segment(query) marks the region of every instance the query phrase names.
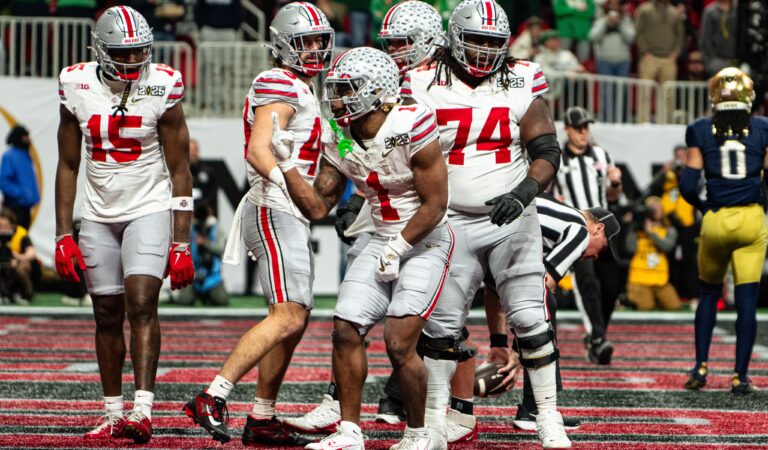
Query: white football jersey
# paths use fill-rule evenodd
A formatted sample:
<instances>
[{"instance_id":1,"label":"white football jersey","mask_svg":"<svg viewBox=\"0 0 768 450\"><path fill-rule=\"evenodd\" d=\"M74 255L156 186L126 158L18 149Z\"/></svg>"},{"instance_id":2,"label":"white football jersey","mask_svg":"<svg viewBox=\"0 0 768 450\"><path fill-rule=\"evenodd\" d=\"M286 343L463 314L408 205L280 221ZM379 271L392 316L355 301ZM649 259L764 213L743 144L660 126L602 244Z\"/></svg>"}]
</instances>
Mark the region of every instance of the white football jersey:
<instances>
[{"instance_id":1,"label":"white football jersey","mask_svg":"<svg viewBox=\"0 0 768 450\"><path fill-rule=\"evenodd\" d=\"M171 183L157 129L161 116L183 98L184 90L181 74L172 68L161 64L150 64L143 72L140 79L132 83L125 105L124 115L114 109L122 103L124 92L113 92L107 82L102 80L97 62L79 63L63 69L59 77L59 94L61 102L77 119L86 142L86 180L82 218L100 222L121 222L152 213L170 209Z\"/></svg>"},{"instance_id":2,"label":"white football jersey","mask_svg":"<svg viewBox=\"0 0 768 450\"><path fill-rule=\"evenodd\" d=\"M377 234L384 236L393 236L400 232L421 206L421 201L414 185L411 160L421 149L439 137L434 113L423 105L395 106L382 125L375 138L367 142L365 150L355 142L353 151L342 158L335 145L324 145L323 156L328 162L339 169L348 179L352 180L371 205L371 213Z\"/></svg>"},{"instance_id":3,"label":"white football jersey","mask_svg":"<svg viewBox=\"0 0 768 450\"><path fill-rule=\"evenodd\" d=\"M254 118L255 107L276 103L286 103L294 109L295 113L288 122L284 130L294 132L294 141L292 159L297 170L311 185L318 170L318 162L321 151L321 137L322 131L320 106L318 100L310 87L291 72L280 68L273 68L258 75L254 80L246 98L243 112L245 139L245 154L246 156ZM251 187L251 197L255 200L257 205L292 214L306 223L309 223L290 198L286 197L282 190L276 185L260 175L250 164L246 163L248 179Z\"/></svg>"},{"instance_id":4,"label":"white football jersey","mask_svg":"<svg viewBox=\"0 0 768 450\"><path fill-rule=\"evenodd\" d=\"M501 74L496 74L474 89L464 83L452 74L450 86L443 77L440 83L430 86L436 77L435 63L408 72L401 87L401 96L410 97L434 110L439 127L440 143L446 157L451 193L450 209L475 214L484 214L492 209L485 202L514 188L526 177L529 166L521 145L519 124L533 100L548 91L548 85L539 64L524 61L518 61L510 66L511 74L508 90L504 90L501 85Z\"/></svg>"}]
</instances>

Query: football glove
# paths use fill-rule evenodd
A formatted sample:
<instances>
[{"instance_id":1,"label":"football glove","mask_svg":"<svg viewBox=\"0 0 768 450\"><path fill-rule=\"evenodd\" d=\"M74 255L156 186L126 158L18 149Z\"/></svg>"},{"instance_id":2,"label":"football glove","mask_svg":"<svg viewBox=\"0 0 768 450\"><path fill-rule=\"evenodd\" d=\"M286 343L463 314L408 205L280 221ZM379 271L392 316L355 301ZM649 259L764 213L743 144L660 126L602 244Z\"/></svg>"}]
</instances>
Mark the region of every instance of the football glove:
<instances>
[{"instance_id":1,"label":"football glove","mask_svg":"<svg viewBox=\"0 0 768 450\"><path fill-rule=\"evenodd\" d=\"M413 247L400 234L390 239L379 257L377 270L375 276L378 281L386 283L397 279L399 275L400 258Z\"/></svg>"},{"instance_id":2,"label":"football glove","mask_svg":"<svg viewBox=\"0 0 768 450\"><path fill-rule=\"evenodd\" d=\"M275 156L277 164L284 173L295 167L291 158L294 142L294 134L290 131L285 131L280 128L279 116L274 111L272 114L272 136L271 140L272 144L273 152Z\"/></svg>"},{"instance_id":3,"label":"football glove","mask_svg":"<svg viewBox=\"0 0 768 450\"><path fill-rule=\"evenodd\" d=\"M182 243L174 242L170 248L167 273L166 276L170 274L171 286L171 290L181 289L192 283L194 276L194 267L188 243Z\"/></svg>"},{"instance_id":4,"label":"football glove","mask_svg":"<svg viewBox=\"0 0 768 450\"><path fill-rule=\"evenodd\" d=\"M354 223L364 204L365 200L363 197L355 194L351 196L345 206L337 210L337 216L334 224L336 232L341 241L349 245L350 245L354 242L355 238L345 236L345 231Z\"/></svg>"},{"instance_id":5,"label":"football glove","mask_svg":"<svg viewBox=\"0 0 768 450\"><path fill-rule=\"evenodd\" d=\"M75 260L81 270L86 270L86 266L80 250L70 234L66 234L57 238L56 242L55 259L56 268L57 272L62 279L72 282L80 282L80 278L77 274L73 260Z\"/></svg>"},{"instance_id":6,"label":"football glove","mask_svg":"<svg viewBox=\"0 0 768 450\"><path fill-rule=\"evenodd\" d=\"M530 177L526 177L522 182L509 192L498 196L485 202L485 204L493 207L489 214L492 223L501 226L510 223L521 215L526 207L530 204L539 192L539 185L537 181Z\"/></svg>"}]
</instances>

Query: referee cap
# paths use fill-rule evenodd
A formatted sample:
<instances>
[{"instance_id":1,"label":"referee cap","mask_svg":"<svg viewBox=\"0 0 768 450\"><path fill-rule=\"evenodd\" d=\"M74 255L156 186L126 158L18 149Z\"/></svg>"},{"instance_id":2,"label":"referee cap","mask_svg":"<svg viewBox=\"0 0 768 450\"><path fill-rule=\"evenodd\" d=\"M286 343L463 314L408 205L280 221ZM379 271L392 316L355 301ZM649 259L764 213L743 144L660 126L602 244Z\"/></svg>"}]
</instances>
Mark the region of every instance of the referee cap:
<instances>
[{"instance_id":1,"label":"referee cap","mask_svg":"<svg viewBox=\"0 0 768 450\"><path fill-rule=\"evenodd\" d=\"M599 207L595 207L588 210L597 220L600 223L604 223L604 229L608 244L608 251L603 251L598 259L609 262L618 260L618 246L617 241L620 230L620 226L614 214L603 208Z\"/></svg>"},{"instance_id":2,"label":"referee cap","mask_svg":"<svg viewBox=\"0 0 768 450\"><path fill-rule=\"evenodd\" d=\"M565 113L564 121L566 126L575 127L579 127L588 123L594 123L594 120L587 110L582 107L574 106L567 109Z\"/></svg>"}]
</instances>

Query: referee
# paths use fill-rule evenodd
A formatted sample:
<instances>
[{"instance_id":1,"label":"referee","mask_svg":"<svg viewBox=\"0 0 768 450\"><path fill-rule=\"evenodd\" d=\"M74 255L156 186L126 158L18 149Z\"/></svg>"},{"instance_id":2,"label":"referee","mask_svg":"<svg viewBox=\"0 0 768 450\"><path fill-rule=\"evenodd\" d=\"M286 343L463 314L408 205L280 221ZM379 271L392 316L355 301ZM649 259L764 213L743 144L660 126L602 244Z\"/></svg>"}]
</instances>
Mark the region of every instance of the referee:
<instances>
[{"instance_id":1,"label":"referee","mask_svg":"<svg viewBox=\"0 0 768 450\"><path fill-rule=\"evenodd\" d=\"M621 191L621 170L614 165L611 157L605 150L592 144L589 127L594 121L587 111L580 107L571 107L565 113L565 128L568 139L561 152L562 160L556 179L553 183L552 191L556 198L571 206L581 210L598 207L608 209L608 203L617 201ZM578 262L573 268L575 276L575 287L574 292L577 305L582 315L587 334L585 341L587 358L590 362L603 365L610 364L614 346L606 339L607 327L614 309L616 300L622 289L617 265L608 262L587 260Z\"/></svg>"}]
</instances>

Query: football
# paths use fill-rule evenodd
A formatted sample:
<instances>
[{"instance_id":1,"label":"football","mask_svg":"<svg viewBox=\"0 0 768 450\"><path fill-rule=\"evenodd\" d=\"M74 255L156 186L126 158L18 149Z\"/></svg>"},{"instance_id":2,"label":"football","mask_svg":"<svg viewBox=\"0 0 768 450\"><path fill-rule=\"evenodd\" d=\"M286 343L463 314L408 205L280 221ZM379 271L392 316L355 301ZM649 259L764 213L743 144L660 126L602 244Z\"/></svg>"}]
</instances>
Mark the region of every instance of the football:
<instances>
[{"instance_id":1,"label":"football","mask_svg":"<svg viewBox=\"0 0 768 450\"><path fill-rule=\"evenodd\" d=\"M496 396L503 394L506 390L502 383L507 374L499 374L498 370L504 367L501 363L484 363L476 368L474 386L474 395L478 397L484 398Z\"/></svg>"}]
</instances>

